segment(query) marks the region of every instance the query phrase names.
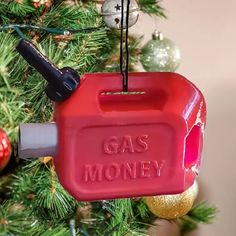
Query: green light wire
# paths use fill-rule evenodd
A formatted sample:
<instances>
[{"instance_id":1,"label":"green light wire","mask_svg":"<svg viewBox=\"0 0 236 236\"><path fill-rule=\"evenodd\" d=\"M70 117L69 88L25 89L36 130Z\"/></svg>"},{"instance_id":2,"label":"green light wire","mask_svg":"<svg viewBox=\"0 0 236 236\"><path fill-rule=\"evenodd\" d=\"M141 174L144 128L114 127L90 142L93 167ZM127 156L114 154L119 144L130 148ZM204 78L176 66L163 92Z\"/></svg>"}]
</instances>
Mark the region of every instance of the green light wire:
<instances>
[{"instance_id":1,"label":"green light wire","mask_svg":"<svg viewBox=\"0 0 236 236\"><path fill-rule=\"evenodd\" d=\"M6 25L0 26L0 31L4 31L10 29L12 29L16 31L21 38L26 38L22 32L21 29L31 29L38 30L46 32L50 34L61 35L70 35L80 33L87 33L95 31L100 29L103 28L102 26L98 27L93 27L81 29L68 29L50 28L46 28L35 25L21 24L8 24L10 25Z\"/></svg>"},{"instance_id":2,"label":"green light wire","mask_svg":"<svg viewBox=\"0 0 236 236\"><path fill-rule=\"evenodd\" d=\"M17 27L14 28L17 33L22 39L26 39L26 37L21 30Z\"/></svg>"}]
</instances>

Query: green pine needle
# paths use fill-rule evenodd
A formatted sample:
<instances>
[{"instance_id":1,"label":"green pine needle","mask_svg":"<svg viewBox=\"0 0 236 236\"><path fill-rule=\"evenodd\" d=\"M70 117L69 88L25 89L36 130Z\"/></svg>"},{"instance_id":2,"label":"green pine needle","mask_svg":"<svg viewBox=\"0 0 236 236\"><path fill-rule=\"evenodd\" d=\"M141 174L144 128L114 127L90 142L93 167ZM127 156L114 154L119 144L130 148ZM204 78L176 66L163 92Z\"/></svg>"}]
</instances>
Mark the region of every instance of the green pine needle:
<instances>
[{"instance_id":1,"label":"green pine needle","mask_svg":"<svg viewBox=\"0 0 236 236\"><path fill-rule=\"evenodd\" d=\"M30 210L25 208L24 206L18 203L5 202L0 205L0 236L13 235L27 236L32 235L31 231L33 227L37 225L38 221L33 217Z\"/></svg>"},{"instance_id":2,"label":"green pine needle","mask_svg":"<svg viewBox=\"0 0 236 236\"><path fill-rule=\"evenodd\" d=\"M162 1L152 0L139 0L139 4L142 11L149 14L150 15L155 15L162 18L166 18L165 12L164 8L160 6L160 2Z\"/></svg>"},{"instance_id":3,"label":"green pine needle","mask_svg":"<svg viewBox=\"0 0 236 236\"><path fill-rule=\"evenodd\" d=\"M10 81L9 83L11 69L9 66L11 62L15 59L16 52L15 51L14 46L16 43L16 41L14 37L10 34L8 34L4 32L0 32L0 88L5 85L9 90L10 88Z\"/></svg>"},{"instance_id":4,"label":"green pine needle","mask_svg":"<svg viewBox=\"0 0 236 236\"><path fill-rule=\"evenodd\" d=\"M32 203L33 197L35 194L35 187L36 185L33 177L31 172L30 174L23 171L22 171L16 175L13 176L14 179L13 180L9 188L10 188L11 192L12 199L16 202L22 202L26 205L31 205Z\"/></svg>"},{"instance_id":5,"label":"green pine needle","mask_svg":"<svg viewBox=\"0 0 236 236\"><path fill-rule=\"evenodd\" d=\"M184 235L198 228L199 226L199 224L211 224L213 221L216 215L217 210L215 207L211 206L204 202L200 203L194 207L192 209L187 215L179 219L179 222L181 231L181 235Z\"/></svg>"},{"instance_id":6,"label":"green pine needle","mask_svg":"<svg viewBox=\"0 0 236 236\"><path fill-rule=\"evenodd\" d=\"M44 164L37 160L28 164L18 173L10 186L11 194L13 199L18 202L21 201L26 205L31 207L34 213L40 218L44 218L48 220L59 220L66 219L70 218L73 214L75 210L76 205L76 201L70 196L60 184L55 172L50 166Z\"/></svg>"},{"instance_id":7,"label":"green pine needle","mask_svg":"<svg viewBox=\"0 0 236 236\"><path fill-rule=\"evenodd\" d=\"M70 234L69 227L65 227L64 225L60 225L54 228L50 228L40 234L40 236L69 236Z\"/></svg>"},{"instance_id":8,"label":"green pine needle","mask_svg":"<svg viewBox=\"0 0 236 236\"><path fill-rule=\"evenodd\" d=\"M142 220L146 221L148 218L150 221L151 214L150 216L150 212L146 204L142 201L140 201L139 203L138 201L137 207L136 205L138 214L140 216Z\"/></svg>"},{"instance_id":9,"label":"green pine needle","mask_svg":"<svg viewBox=\"0 0 236 236\"><path fill-rule=\"evenodd\" d=\"M60 220L69 218L74 212L75 208L76 205L74 200L64 189L59 182L56 173L51 173L55 176L50 175L50 171L40 171L40 173L37 177L37 183L35 195L36 195L34 205L38 208L40 212L44 213L54 219L60 219Z\"/></svg>"},{"instance_id":10,"label":"green pine needle","mask_svg":"<svg viewBox=\"0 0 236 236\"><path fill-rule=\"evenodd\" d=\"M8 9L10 13L20 17L24 17L30 13L32 13L36 10L33 6L29 5L29 0L23 0L22 3L18 3L17 1L10 2L8 6Z\"/></svg>"},{"instance_id":11,"label":"green pine needle","mask_svg":"<svg viewBox=\"0 0 236 236\"><path fill-rule=\"evenodd\" d=\"M207 224L212 223L213 219L214 219L217 211L216 207L213 206L209 206L207 203L203 202L202 202L197 205L189 212L188 216L192 218L194 220L200 223L205 223Z\"/></svg>"},{"instance_id":12,"label":"green pine needle","mask_svg":"<svg viewBox=\"0 0 236 236\"><path fill-rule=\"evenodd\" d=\"M100 18L96 8L96 4L91 2L90 4L86 5L86 8L81 6L79 7L71 5L72 6L66 6L65 4L61 4L58 6L53 6L50 10L45 16L45 20L44 22L46 26L55 27L65 29L69 27L71 29L76 29L87 28L101 25L101 18Z\"/></svg>"},{"instance_id":13,"label":"green pine needle","mask_svg":"<svg viewBox=\"0 0 236 236\"><path fill-rule=\"evenodd\" d=\"M13 91L8 91L7 92L6 87L4 91L0 87L0 127L3 127L12 141L16 141L17 139L18 127L19 123L21 123L28 122L31 115L32 115L29 110L27 110L25 105L26 105L23 101L19 100L19 92L16 90L12 92Z\"/></svg>"},{"instance_id":14,"label":"green pine needle","mask_svg":"<svg viewBox=\"0 0 236 236\"><path fill-rule=\"evenodd\" d=\"M147 225L140 222L139 222L138 218L135 217L134 212L135 205L132 199L120 199L122 200L105 201L103 204L103 208L107 211L112 215L108 226L104 232L105 235L120 236L126 235L131 236L140 236L147 235L146 229Z\"/></svg>"}]
</instances>

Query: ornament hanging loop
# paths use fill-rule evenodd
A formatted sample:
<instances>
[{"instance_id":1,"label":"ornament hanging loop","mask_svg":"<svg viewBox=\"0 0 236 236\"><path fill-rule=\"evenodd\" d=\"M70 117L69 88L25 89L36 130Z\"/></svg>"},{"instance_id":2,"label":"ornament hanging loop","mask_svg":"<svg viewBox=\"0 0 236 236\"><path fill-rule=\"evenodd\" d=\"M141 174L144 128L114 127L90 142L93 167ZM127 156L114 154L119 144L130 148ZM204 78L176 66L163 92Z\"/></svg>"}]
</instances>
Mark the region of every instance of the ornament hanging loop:
<instances>
[{"instance_id":1,"label":"ornament hanging loop","mask_svg":"<svg viewBox=\"0 0 236 236\"><path fill-rule=\"evenodd\" d=\"M152 35L153 40L163 40L164 38L164 37L163 33L157 30L156 29Z\"/></svg>"}]
</instances>

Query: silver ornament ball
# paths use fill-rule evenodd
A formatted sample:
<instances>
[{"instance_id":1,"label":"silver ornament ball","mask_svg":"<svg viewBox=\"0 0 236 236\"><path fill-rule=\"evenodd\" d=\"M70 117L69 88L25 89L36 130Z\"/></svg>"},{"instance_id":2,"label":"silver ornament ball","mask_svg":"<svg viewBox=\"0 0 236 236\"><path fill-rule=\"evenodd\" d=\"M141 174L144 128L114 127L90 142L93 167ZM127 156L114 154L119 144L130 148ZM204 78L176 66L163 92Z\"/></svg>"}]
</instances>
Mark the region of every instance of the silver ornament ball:
<instances>
[{"instance_id":1,"label":"silver ornament ball","mask_svg":"<svg viewBox=\"0 0 236 236\"><path fill-rule=\"evenodd\" d=\"M121 29L121 15L122 13L121 0L106 0L103 4L102 6L101 13L102 16L104 21L109 28ZM134 0L130 0L129 13L129 22L128 26L130 27L134 25L137 21L139 17L139 7L136 1ZM126 28L127 5L127 0L124 0L124 17L123 28Z\"/></svg>"},{"instance_id":2,"label":"silver ornament ball","mask_svg":"<svg viewBox=\"0 0 236 236\"><path fill-rule=\"evenodd\" d=\"M149 72L153 71L162 72L173 72L177 70L180 64L181 60L181 54L179 49L173 41L167 38L164 38L162 33L155 31L153 35L153 39L148 42L147 43L142 49L140 60L145 70Z\"/></svg>"}]
</instances>

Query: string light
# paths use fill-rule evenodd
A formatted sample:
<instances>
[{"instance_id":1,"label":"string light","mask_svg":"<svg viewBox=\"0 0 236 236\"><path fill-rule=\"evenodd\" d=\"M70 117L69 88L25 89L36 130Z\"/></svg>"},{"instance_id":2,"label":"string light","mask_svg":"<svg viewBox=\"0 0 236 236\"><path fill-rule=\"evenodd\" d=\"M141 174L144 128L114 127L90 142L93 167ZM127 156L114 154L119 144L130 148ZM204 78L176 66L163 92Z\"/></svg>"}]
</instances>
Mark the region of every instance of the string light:
<instances>
[{"instance_id":1,"label":"string light","mask_svg":"<svg viewBox=\"0 0 236 236\"><path fill-rule=\"evenodd\" d=\"M51 28L41 27L36 25L24 24L7 24L9 25L0 26L0 31L5 31L11 29L16 31L21 38L26 38L26 37L22 32L21 30L24 29L31 29L36 30L43 31L50 34L63 35L69 36L70 35L80 33L89 33L105 27L101 26L97 27L92 27L80 29L67 29Z\"/></svg>"}]
</instances>

